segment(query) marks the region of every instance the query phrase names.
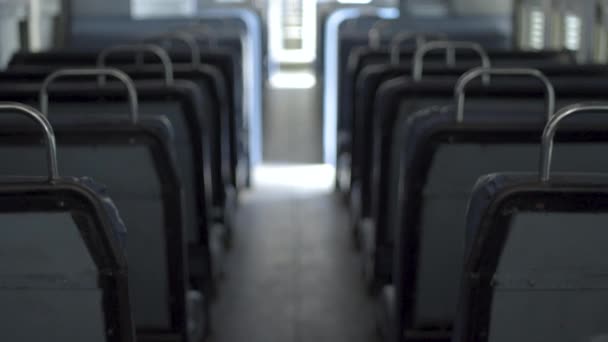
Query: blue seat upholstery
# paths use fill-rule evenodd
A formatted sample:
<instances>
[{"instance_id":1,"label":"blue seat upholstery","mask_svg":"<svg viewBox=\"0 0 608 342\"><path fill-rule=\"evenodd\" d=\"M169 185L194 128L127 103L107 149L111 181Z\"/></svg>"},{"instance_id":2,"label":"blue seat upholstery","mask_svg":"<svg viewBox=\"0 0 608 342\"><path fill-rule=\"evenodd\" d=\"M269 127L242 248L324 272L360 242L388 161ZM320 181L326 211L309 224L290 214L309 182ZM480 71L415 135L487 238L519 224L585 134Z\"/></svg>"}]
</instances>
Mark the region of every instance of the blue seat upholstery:
<instances>
[{"instance_id":1,"label":"blue seat upholstery","mask_svg":"<svg viewBox=\"0 0 608 342\"><path fill-rule=\"evenodd\" d=\"M210 253L208 240L213 211L212 176L209 127L205 117L200 117L194 114L204 108L203 99L196 95L197 87L189 82L176 82L173 87L168 87L161 81L140 81L136 84L140 101L140 108L142 117L155 116L163 116L171 123L173 144L175 145L176 165L183 187L184 196L183 201L184 213L183 217L190 249L194 251L191 262L198 267L190 269L190 274L204 284L208 293L212 292L213 272L212 260L215 260ZM68 113L74 115L106 115L106 113L126 113L124 89L121 85L109 83L102 87L95 83L83 82L62 82L50 87L51 102L49 109L52 118L57 113ZM36 102L38 98L38 83L22 83L18 87L6 85L5 80L0 86L1 99L14 99L24 102ZM103 107L97 103L98 99L103 99Z\"/></svg>"},{"instance_id":2,"label":"blue seat upholstery","mask_svg":"<svg viewBox=\"0 0 608 342\"><path fill-rule=\"evenodd\" d=\"M192 58L187 53L173 53L170 58L175 63L173 69L175 77L181 80L177 86L165 86L166 91L173 94L180 93L184 97L184 80L194 81L200 87L199 92L190 92L189 96L197 96L198 108L185 106L184 111L193 111L192 115L199 115L202 128L208 140L210 156L206 156L211 164L211 178L206 186L212 191L216 217L222 224L226 220L230 221L232 213L228 212L234 205L234 199L237 188L237 171L248 167L241 164L246 157L241 155L246 151L246 134L242 101L242 81L238 66L231 55L221 51L201 53L201 60L205 62L199 67L194 67L189 64L184 64L184 58ZM98 53L92 52L63 51L32 54L15 54L10 66L16 71L26 71L30 68L41 73L60 66L95 66ZM132 67L132 55L119 53L108 58L108 64L119 68L137 80L161 79L163 69L154 58L146 58L147 68ZM224 98L211 97L212 89L217 89ZM221 108L220 100L229 108ZM201 83L201 76L206 79Z\"/></svg>"},{"instance_id":3,"label":"blue seat upholstery","mask_svg":"<svg viewBox=\"0 0 608 342\"><path fill-rule=\"evenodd\" d=\"M60 170L61 174L86 175L93 177L106 185L129 230L126 252L129 265L130 291L133 317L139 336L163 334L181 335L185 338L187 321L186 316L186 295L188 272L185 258L185 231L183 225L182 190L175 164L176 160L170 123L165 118L151 117L142 118L135 126L123 115L90 115L76 118L72 113L51 117L57 139ZM0 126L0 154L6 162L0 168L0 174L17 175L39 174L42 157L36 132L26 126L16 124Z\"/></svg>"},{"instance_id":4,"label":"blue seat upholstery","mask_svg":"<svg viewBox=\"0 0 608 342\"><path fill-rule=\"evenodd\" d=\"M424 110L404 120L401 145L394 144L395 162L400 163L392 170L399 170L392 184L399 184L394 193L391 220L396 235L394 280L396 288L397 322L394 338L416 332L451 329L455 317L458 298L458 285L465 256L465 213L472 187L479 176L498 170L525 171L535 170L538 164L537 143L545 121L542 110L532 110L528 104L518 108L518 103L510 101L506 109L495 105L490 112L487 103L479 106L468 105L464 123L455 122L455 113L452 107ZM608 135L603 132L608 126L607 120L587 121L582 125L570 125L558 138L562 143L560 157L555 163L555 168L561 171L570 171L580 168L600 173L608 170L608 164L584 157L588 154L601 153L608 141ZM591 125L595 133L588 133Z\"/></svg>"},{"instance_id":5,"label":"blue seat upholstery","mask_svg":"<svg viewBox=\"0 0 608 342\"><path fill-rule=\"evenodd\" d=\"M373 242L367 253L375 253L376 262L372 267L374 280L381 284L389 281L392 270L392 255L393 233L388 224L390 201L397 179L390 171L397 170L398 164L394 162L392 145L399 149L404 143L401 128L415 110L426 106L447 104L453 102L453 89L456 79L433 77L429 76L420 82L414 82L407 77L392 79L381 86L377 96L376 107L372 116L373 124L368 133L371 134L371 155L363 164L371 175L361 179L369 179L369 194L367 198L371 212L361 235L363 240ZM558 97L563 99L559 105L585 99L596 100L605 98L605 81L600 77L592 79L591 74L602 75L607 69L599 66L580 69L581 77L572 76L576 68L566 68L562 77L562 68L548 68L549 75L554 84ZM538 84L521 80L495 78L488 90L471 84L467 107L496 106L496 101L510 93L515 97L503 101L529 102L529 110L543 111L542 102L532 99L526 92L534 93L542 97ZM517 99L515 94L529 100ZM365 247L370 242L363 242Z\"/></svg>"},{"instance_id":6,"label":"blue seat upholstery","mask_svg":"<svg viewBox=\"0 0 608 342\"><path fill-rule=\"evenodd\" d=\"M2 228L0 271L3 286L0 290L0 326L5 340L29 342L44 340L81 341L113 341L130 342L134 340L127 283L127 265L121 246L124 242L126 231L118 212L102 187L89 179L61 178L49 183L47 179L36 177L1 177L0 182L0 220Z\"/></svg>"},{"instance_id":7,"label":"blue seat upholstery","mask_svg":"<svg viewBox=\"0 0 608 342\"><path fill-rule=\"evenodd\" d=\"M475 187L467 215L467 244L471 252L463 273L461 305L457 322L457 331L454 341L469 341L484 336L483 341L511 341L515 339L525 341L551 340L558 341L601 341L607 337L606 304L608 292L605 280L601 275L606 273L605 250L603 242L607 233L608 211L605 199L608 194L608 179L603 175L575 174L555 174L548 183L539 183L537 174L524 174L502 173L483 176Z\"/></svg>"}]
</instances>

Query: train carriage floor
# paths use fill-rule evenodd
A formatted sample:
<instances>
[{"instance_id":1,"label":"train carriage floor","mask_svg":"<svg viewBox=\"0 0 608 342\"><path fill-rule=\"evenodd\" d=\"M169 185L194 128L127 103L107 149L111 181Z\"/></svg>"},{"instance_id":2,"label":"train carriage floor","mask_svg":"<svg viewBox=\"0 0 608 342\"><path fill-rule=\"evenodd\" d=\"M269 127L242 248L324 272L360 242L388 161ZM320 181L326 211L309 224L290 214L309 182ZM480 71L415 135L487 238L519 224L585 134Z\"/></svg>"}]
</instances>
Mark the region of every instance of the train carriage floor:
<instances>
[{"instance_id":1,"label":"train carriage floor","mask_svg":"<svg viewBox=\"0 0 608 342\"><path fill-rule=\"evenodd\" d=\"M297 166L275 165L256 168L254 190L244 193L241 199L235 234L234 248L226 255L225 275L220 288L221 294L214 306L214 329L212 341L286 342L291 341L371 341L374 335L373 302L363 289L359 259L351 244L347 211L332 190L333 173L325 166Z\"/></svg>"}]
</instances>

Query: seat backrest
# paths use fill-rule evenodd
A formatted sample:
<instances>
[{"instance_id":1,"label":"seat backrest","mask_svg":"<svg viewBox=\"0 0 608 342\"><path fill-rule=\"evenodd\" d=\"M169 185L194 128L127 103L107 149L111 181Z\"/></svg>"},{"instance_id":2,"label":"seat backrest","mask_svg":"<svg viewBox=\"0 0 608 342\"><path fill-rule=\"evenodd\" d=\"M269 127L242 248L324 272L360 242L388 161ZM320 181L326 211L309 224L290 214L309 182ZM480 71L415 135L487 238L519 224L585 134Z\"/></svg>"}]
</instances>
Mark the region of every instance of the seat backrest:
<instances>
[{"instance_id":1,"label":"seat backrest","mask_svg":"<svg viewBox=\"0 0 608 342\"><path fill-rule=\"evenodd\" d=\"M505 341L519 339L565 341L591 341L600 336L608 337L608 309L605 304L608 300L608 289L605 280L597 279L597 275L605 274L608 270L606 249L602 242L608 240L608 212L550 212L525 212L514 214L494 277L495 281L491 307L490 341Z\"/></svg>"},{"instance_id":2,"label":"seat backrest","mask_svg":"<svg viewBox=\"0 0 608 342\"><path fill-rule=\"evenodd\" d=\"M65 199L70 191L64 188L64 195L57 190L47 189L46 197L31 195L31 191L40 190L40 185L23 184L21 191L9 190L11 184L0 185L0 221L2 228L0 274L3 284L0 293L0 324L5 339L13 341L38 341L42 339L63 340L110 341L113 337L107 332L115 329L114 334L123 335L120 341L132 341L131 327L128 297L126 293L126 278L118 281L109 279L105 284L98 282L103 273L118 276L126 270L125 262L119 268L121 257L111 255L116 251L107 250L108 237L104 235L110 227L103 227L92 205L85 205L88 196L78 196L82 203L75 203L72 197L65 208L48 209L48 205ZM17 208L9 202L14 200L28 202L28 207ZM24 188L29 188L30 194L25 193ZM71 189L73 197L78 192Z\"/></svg>"},{"instance_id":3,"label":"seat backrest","mask_svg":"<svg viewBox=\"0 0 608 342\"><path fill-rule=\"evenodd\" d=\"M390 71L381 73L361 74L356 86L355 103L353 113L351 129L351 148L350 152L351 158L351 189L360 189L361 199L361 212L364 217L371 215L371 199L372 155L374 144L374 126L377 89L385 82L404 74L400 71ZM429 99L421 92L415 98L417 102L416 108L408 108L412 111L431 105L439 105L450 101L449 95L444 99L429 94ZM460 70L463 74L467 69L448 70L444 68L434 69L434 72L452 75ZM378 102L384 108L386 103Z\"/></svg>"},{"instance_id":4,"label":"seat backrest","mask_svg":"<svg viewBox=\"0 0 608 342\"><path fill-rule=\"evenodd\" d=\"M200 111L196 110L201 122L203 122L212 144L212 165L218 167L214 169L214 179L224 179L224 184L236 186L235 176L239 155L243 153L241 140L246 139L245 120L242 113L238 113L234 99L233 86L227 82L223 74L215 67L203 64L197 67L186 64L180 64L173 67L175 78L186 82L178 82L175 89L171 91L172 96L163 96L163 101L183 98L182 102L185 112L189 107L187 98L188 88L193 88L187 83L192 82L198 86L198 95L203 101L191 101L200 103L192 108L201 107ZM25 83L41 81L56 69L53 67L27 66L15 66L10 69L0 73L0 83L12 82ZM162 77L164 68L159 65L148 65L144 68L129 66L121 66L120 69L141 84L152 84L154 80L159 81ZM150 98L143 89L140 89L142 100L146 101ZM218 192L215 196L219 196L218 201L222 200L222 193ZM170 90L175 87L161 85ZM220 184L216 188L221 189ZM159 98L159 94L155 98Z\"/></svg>"},{"instance_id":5,"label":"seat backrest","mask_svg":"<svg viewBox=\"0 0 608 342\"><path fill-rule=\"evenodd\" d=\"M508 64L516 64L522 61L566 65L576 62L574 54L568 51L542 51L534 52L503 50L489 50L487 53L495 60L499 60L503 63ZM349 62L349 67L356 77L365 67L376 65L391 63L392 48L385 47L381 49L372 49L368 48L355 51L351 54ZM410 49L402 48L399 55L401 60L405 62L400 64L409 65L415 53L415 49ZM430 52L427 58L431 61L438 62L445 61L445 52ZM457 56L460 58L478 60L478 55L470 51L460 51Z\"/></svg>"},{"instance_id":6,"label":"seat backrest","mask_svg":"<svg viewBox=\"0 0 608 342\"><path fill-rule=\"evenodd\" d=\"M376 98L379 88L385 83L389 81L400 77L406 78L412 74L412 64L402 65L381 64L364 67L358 75L355 83L352 119L346 118L347 122L351 124L350 131L352 135L352 140L356 143L358 139L357 135L362 138L365 143L366 139L364 135L367 131L358 131L363 127L371 127L371 122L369 121L372 116ZM562 65L542 63L538 65L538 69L542 70L545 74L552 76L571 76L580 77L584 75L589 77L594 76L603 75L608 72L608 68L602 65L588 65L584 66L576 65ZM456 77L463 74L472 67L477 66L474 64L464 65L452 68L447 68L442 65L431 65L430 68L425 68L427 77L431 76L449 76ZM505 67L509 64L502 60L498 59L494 63L501 67ZM527 67L531 67L529 63L521 62L521 64L527 64Z\"/></svg>"},{"instance_id":7,"label":"seat backrest","mask_svg":"<svg viewBox=\"0 0 608 342\"><path fill-rule=\"evenodd\" d=\"M55 136L51 125L42 113L21 103L0 103L2 114L17 113L38 123L35 136L39 147L41 134L46 144L39 166L32 169L37 176L1 177L0 182L0 222L2 229L0 268L0 323L4 339L14 341L39 341L43 339L70 341L74 340L99 341L134 341L127 280L127 266L123 248L126 230L116 208L103 187L88 178L61 178L57 165ZM46 157L48 165L47 172L41 166ZM48 172L47 179L38 176ZM14 137L20 134L16 131L11 131ZM29 128L34 129L29 121Z\"/></svg>"},{"instance_id":8,"label":"seat backrest","mask_svg":"<svg viewBox=\"0 0 608 342\"><path fill-rule=\"evenodd\" d=\"M124 115L118 117L108 114L77 119L74 115L56 115L50 119L55 128L61 174L88 175L105 184L129 229L129 240L127 244L127 257L129 264L130 291L134 322L138 330L185 332L184 323L175 318L185 316L185 285L187 272L184 266L184 253L181 187L175 165L175 159L169 123L161 118L144 118L136 125L131 124ZM7 162L0 165L0 174L27 175L40 173L41 150L35 134L24 127L3 125L0 134L0 156ZM21 132L17 137L14 132Z\"/></svg>"},{"instance_id":9,"label":"seat backrest","mask_svg":"<svg viewBox=\"0 0 608 342\"><path fill-rule=\"evenodd\" d=\"M193 67L187 64L181 64L174 67L174 74L176 78L189 81L195 84L200 88L203 101L200 101L204 107L197 113L206 127L206 133L210 136L211 150L211 162L215 187L214 196L216 202L221 202L225 199L221 188L229 186L236 187L236 171L238 159L240 139L244 138L245 132L245 119L241 101L236 99L238 95L235 91L236 85L230 82L221 70L213 66L203 64L197 67ZM141 71L136 68L122 67L120 68L136 80L141 80L157 78L161 74L162 66L148 66L145 71Z\"/></svg>"},{"instance_id":10,"label":"seat backrest","mask_svg":"<svg viewBox=\"0 0 608 342\"><path fill-rule=\"evenodd\" d=\"M461 307L455 341L465 341L483 334L488 341L505 341L514 339L568 341L601 341L608 336L605 303L608 299L604 274L607 270L606 253L602 243L607 237L608 209L605 204L607 181L606 176L591 176L583 174L557 174L550 183L539 183L537 174L501 174L483 176L475 188L467 218L469 257L464 271ZM479 275L474 282L471 277L472 273Z\"/></svg>"},{"instance_id":11,"label":"seat backrest","mask_svg":"<svg viewBox=\"0 0 608 342\"><path fill-rule=\"evenodd\" d=\"M92 66L96 65L98 55L99 51L86 52L78 51L51 51L53 52L31 53L18 53L14 54L9 66L44 66L65 67ZM227 84L233 93L233 97L237 112L242 113L243 107L242 99L243 89L243 74L240 63L229 50L217 49L207 51L201 50L201 60L203 64L218 68L225 78ZM132 54L124 54L118 53L111 56L107 59L107 64L116 67L129 66L133 64L133 58ZM191 53L171 53L170 57L173 63L187 63L191 61ZM155 64L159 62L156 58L146 56L145 61L146 65Z\"/></svg>"},{"instance_id":12,"label":"seat backrest","mask_svg":"<svg viewBox=\"0 0 608 342\"><path fill-rule=\"evenodd\" d=\"M340 122L345 122L338 127L349 127L349 123L354 111L354 102L357 98L355 91L361 72L367 67L390 63L390 53L389 49L377 50L366 48L362 48L354 51L349 58L348 67L342 80L338 101L339 107ZM487 51L493 66L515 66L540 67L548 65L566 65L574 62L574 56L568 52L558 52L548 51L540 53L536 52L506 51ZM425 74L462 74L461 70L478 66L480 62L479 55L465 50L458 54L457 66L445 68L445 53L441 51L432 51L425 58ZM411 74L414 52L411 50L402 52L398 68L406 75Z\"/></svg>"},{"instance_id":13,"label":"seat backrest","mask_svg":"<svg viewBox=\"0 0 608 342\"><path fill-rule=\"evenodd\" d=\"M608 109L608 103L595 101L575 104L564 107L552 115L543 130L540 147L538 173L523 174L501 173L481 177L474 189L467 215L468 257L464 272L462 298L463 315L458 322L457 341L473 333L491 341L504 341L519 337L534 340L550 339L560 341L599 341L607 339L605 302L608 298L607 284L604 275L608 269L608 264L605 260L606 253L601 242L607 237L608 208L605 200L608 196L608 179L604 174L598 175L581 163L577 173L564 173L552 174L556 135L574 114L586 114L584 124L594 128L586 131L590 138L599 133L596 129ZM596 160L594 151L588 151L585 157ZM563 144L558 144L557 155L564 154Z\"/></svg>"},{"instance_id":14,"label":"seat backrest","mask_svg":"<svg viewBox=\"0 0 608 342\"><path fill-rule=\"evenodd\" d=\"M180 91L181 84L177 82L172 90L158 81L142 81L137 83L140 112L143 117L164 116L171 124L178 171L183 185L184 197L183 205L185 210L184 218L188 241L198 243L206 231L212 204L212 192L209 185L214 185L211 163L209 156L209 144L204 144L210 138L206 134L209 130L202 122L206 117L197 115L201 100L191 92L193 85L186 83ZM109 83L102 87L90 82L62 82L50 88L50 101L49 110L51 118L55 118L56 114L89 115L107 115L107 113L127 113L126 99L122 85ZM22 102L38 103L39 83L21 84L17 87L7 85L5 79L0 85L1 92L0 99L16 99ZM98 101L103 101L101 107ZM179 95L183 91L184 97Z\"/></svg>"},{"instance_id":15,"label":"seat backrest","mask_svg":"<svg viewBox=\"0 0 608 342\"><path fill-rule=\"evenodd\" d=\"M363 204L364 209L369 207L369 214L375 221L380 240L390 239L393 235L386 235L384 229L387 224L390 193L396 180L397 174L391 174L391 170L397 170L392 166L395 161L393 157L393 145L398 149L406 142L399 138L401 130L397 127L406 123L410 115L418 109L431 105L445 105L453 101L453 88L457 79L428 77L421 82L413 82L407 77L389 80L379 88L375 108L373 112L371 128L365 132L372 135L368 138L367 149L362 149L361 186L363 197L370 204ZM558 97L563 99L562 105L580 100L599 100L605 97L604 89L606 85L600 76L596 79L585 77L577 78L570 76L567 70L567 77L562 77L558 69L549 70L549 75L554 73L559 76L550 77L555 86ZM526 91L530 91L542 98L539 85L530 84L524 80L514 81L523 83L508 85L511 81L504 80L503 86L499 86L502 80L498 78L493 81L493 85L486 92L482 88L470 87L469 93L471 98L470 105L478 106L492 105L492 99L484 101L485 97L497 96L496 101L518 88L522 91L516 96L524 96ZM532 100L529 105L538 110L542 110L543 102L537 102L535 106ZM514 97L513 101L523 102ZM589 86L580 86L581 82ZM390 244L390 240L384 243Z\"/></svg>"},{"instance_id":16,"label":"seat backrest","mask_svg":"<svg viewBox=\"0 0 608 342\"><path fill-rule=\"evenodd\" d=\"M516 101L498 101L492 105L485 104L478 108L467 109L465 121L461 123L456 122L454 109L425 110L410 118L403 131L405 142L400 148L395 148L395 152L399 157L399 188L395 192L392 226L397 230L395 278L398 309L403 329L451 328L455 317L458 294L458 287L465 254L465 219L467 203L477 178L481 175L501 170L520 172L537 170L538 164L538 143L546 115L537 110L530 111L530 105L525 103L522 107ZM588 154L599 153L608 146L608 135L600 131L608 129L608 121L595 122L593 129L600 130L597 135L580 135L589 130L589 126L573 126L568 129L569 135L560 137L561 156L554 165L558 171L571 171L581 167L592 172L607 172L608 163L584 157Z\"/></svg>"},{"instance_id":17,"label":"seat backrest","mask_svg":"<svg viewBox=\"0 0 608 342\"><path fill-rule=\"evenodd\" d=\"M65 340L106 341L102 303L103 291L97 285L97 276L99 272L89 251L82 240L78 224L74 220L70 212L40 212L21 213L3 212L0 216L0 223L2 227L2 261L0 267L3 283L0 299L1 304L0 316L4 339L15 341L38 341L42 339ZM66 291L61 281L43 280L48 278L77 284ZM26 292L19 288L26 287Z\"/></svg>"},{"instance_id":18,"label":"seat backrest","mask_svg":"<svg viewBox=\"0 0 608 342\"><path fill-rule=\"evenodd\" d=\"M373 114L369 117L371 129L366 130L364 138L369 142L361 150L360 176L363 214L368 215L374 220L376 228L376 238L378 243L391 247L394 241L393 231L389 227L391 200L395 194L394 187L399 177L399 162L395 151L403 147L406 142L406 136L402 134L403 129L411 115L421 109L433 106L441 107L453 102L453 90L458 78L444 77L428 77L420 82L414 82L408 77L401 77L386 82L379 88ZM500 78L493 80L493 85L486 91L482 88L470 87L469 94L469 106L491 106L493 101L510 101L505 97L514 87L526 88L534 92L540 90L539 85L533 84L531 89L527 80L511 80L516 82L509 86L507 81L503 86L498 86L503 81ZM542 102L532 100L528 103L534 109L543 111ZM522 99L514 97L510 100L518 101L522 106ZM542 92L538 92L539 96L543 96ZM486 102L485 97L491 97Z\"/></svg>"},{"instance_id":19,"label":"seat backrest","mask_svg":"<svg viewBox=\"0 0 608 342\"><path fill-rule=\"evenodd\" d=\"M395 65L386 63L368 65L361 68L352 82L352 103L345 105L343 116L343 129L352 134L356 134L355 126L358 125L357 121L360 117L359 113L370 113L378 88L386 81L399 77L407 77L412 75L413 66L410 58L401 63ZM492 60L492 65L498 67L509 67L525 65L527 67L540 69L548 75L595 76L606 73L608 69L602 65L587 65L583 66L572 64L565 65L549 61L543 61L541 53L539 58L532 54L526 54L519 58L514 52L513 56L490 55ZM445 67L445 60L438 63L436 59L424 63L424 76L458 76L472 68L480 65L474 55L463 62L459 62L455 67Z\"/></svg>"}]
</instances>

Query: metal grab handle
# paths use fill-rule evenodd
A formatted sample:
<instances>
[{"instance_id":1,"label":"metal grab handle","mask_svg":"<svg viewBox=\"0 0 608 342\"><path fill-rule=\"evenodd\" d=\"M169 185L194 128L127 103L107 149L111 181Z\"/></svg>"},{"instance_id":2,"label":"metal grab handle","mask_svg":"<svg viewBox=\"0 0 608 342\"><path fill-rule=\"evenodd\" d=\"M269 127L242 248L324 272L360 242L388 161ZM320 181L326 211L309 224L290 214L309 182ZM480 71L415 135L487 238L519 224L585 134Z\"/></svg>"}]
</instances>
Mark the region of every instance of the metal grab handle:
<instances>
[{"instance_id":1,"label":"metal grab handle","mask_svg":"<svg viewBox=\"0 0 608 342\"><path fill-rule=\"evenodd\" d=\"M44 79L39 94L39 100L42 114L48 116L49 99L48 90L48 86L56 80L63 77L86 76L109 76L114 77L122 82L125 86L127 90L130 107L130 114L132 123L135 124L138 122L139 110L139 104L137 91L133 80L125 73L117 69L112 68L94 69L89 68L87 69L62 69L54 72Z\"/></svg>"},{"instance_id":2,"label":"metal grab handle","mask_svg":"<svg viewBox=\"0 0 608 342\"><path fill-rule=\"evenodd\" d=\"M168 53L160 46L152 44L136 44L132 45L117 45L106 48L100 52L97 58L97 67L105 67L107 57L112 54L122 52L130 52L137 53L140 57L144 52L148 52L152 53L158 57L164 69L164 77L167 85L172 85L174 82L174 73L171 59Z\"/></svg>"},{"instance_id":3,"label":"metal grab handle","mask_svg":"<svg viewBox=\"0 0 608 342\"><path fill-rule=\"evenodd\" d=\"M461 49L470 50L476 52L481 59L481 65L485 68L490 68L491 64L490 58L484 48L478 43L463 41L433 41L425 44L418 48L415 52L413 60L412 75L413 79L417 82L421 80L423 75L424 62L424 58L428 52L441 49L446 51L447 64L451 66L455 65L455 49ZM488 75L484 75L484 83L489 83L489 79Z\"/></svg>"},{"instance_id":4,"label":"metal grab handle","mask_svg":"<svg viewBox=\"0 0 608 342\"><path fill-rule=\"evenodd\" d=\"M608 112L608 102L590 102L586 103L580 103L567 106L563 108L553 115L546 125L543 132L541 145L540 168L540 182L548 182L550 179L550 173L552 160L554 141L554 137L558 126L561 121L574 114L579 114L582 112Z\"/></svg>"},{"instance_id":5,"label":"metal grab handle","mask_svg":"<svg viewBox=\"0 0 608 342\"><path fill-rule=\"evenodd\" d=\"M55 135L52 127L47 118L41 113L32 107L24 104L13 102L0 102L0 112L15 111L28 117L40 125L43 129L47 142L47 155L48 163L49 181L52 182L59 179L57 156L57 151Z\"/></svg>"},{"instance_id":6,"label":"metal grab handle","mask_svg":"<svg viewBox=\"0 0 608 342\"><path fill-rule=\"evenodd\" d=\"M401 45L406 41L411 39L415 39L417 49L426 44L430 38L447 39L447 35L440 33L433 33L431 34L406 32L402 32L395 35L391 42L390 60L392 64L398 64L400 61L401 49Z\"/></svg>"},{"instance_id":7,"label":"metal grab handle","mask_svg":"<svg viewBox=\"0 0 608 342\"><path fill-rule=\"evenodd\" d=\"M406 41L413 39L415 39L417 47L425 43L426 39L422 34L415 33L411 32L400 32L395 35L391 41L390 60L392 64L398 64L400 61L401 48L401 44Z\"/></svg>"},{"instance_id":8,"label":"metal grab handle","mask_svg":"<svg viewBox=\"0 0 608 342\"><path fill-rule=\"evenodd\" d=\"M380 48L381 44L381 33L384 28L388 26L390 20L384 19L380 19L373 24L370 29L368 33L368 43L371 48L376 50Z\"/></svg>"},{"instance_id":9,"label":"metal grab handle","mask_svg":"<svg viewBox=\"0 0 608 342\"><path fill-rule=\"evenodd\" d=\"M456 116L457 122L462 122L464 117L465 92L464 91L469 82L478 77L484 75L518 76L527 76L539 79L543 84L545 86L547 114L547 120L549 120L555 111L555 105L556 99L554 87L548 78L540 71L536 69L520 68L487 68L479 67L471 70L462 75L457 82L455 88L455 96L457 103L457 112Z\"/></svg>"},{"instance_id":10,"label":"metal grab handle","mask_svg":"<svg viewBox=\"0 0 608 342\"><path fill-rule=\"evenodd\" d=\"M201 64L201 50L195 37L192 33L185 31L176 31L159 37L160 40L164 42L173 41L178 41L182 42L187 46L190 51L191 55L191 64L195 67L199 67ZM157 40L153 38L152 40Z\"/></svg>"}]
</instances>

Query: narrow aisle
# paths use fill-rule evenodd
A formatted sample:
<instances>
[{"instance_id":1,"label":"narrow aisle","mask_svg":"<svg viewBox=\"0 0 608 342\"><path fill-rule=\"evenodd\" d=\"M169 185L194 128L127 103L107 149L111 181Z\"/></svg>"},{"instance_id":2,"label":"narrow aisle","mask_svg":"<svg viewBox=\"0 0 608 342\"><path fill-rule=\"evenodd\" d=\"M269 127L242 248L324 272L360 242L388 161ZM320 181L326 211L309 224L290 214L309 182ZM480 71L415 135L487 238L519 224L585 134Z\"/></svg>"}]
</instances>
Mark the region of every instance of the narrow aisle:
<instances>
[{"instance_id":1,"label":"narrow aisle","mask_svg":"<svg viewBox=\"0 0 608 342\"><path fill-rule=\"evenodd\" d=\"M242 197L234 248L227 257L226 276L221 285L221 295L214 307L216 325L213 341L230 342L265 341L371 341L373 334L373 301L364 294L360 273L360 263L350 243L347 213L331 190L331 174L322 166L263 167L256 172L257 188Z\"/></svg>"}]
</instances>

